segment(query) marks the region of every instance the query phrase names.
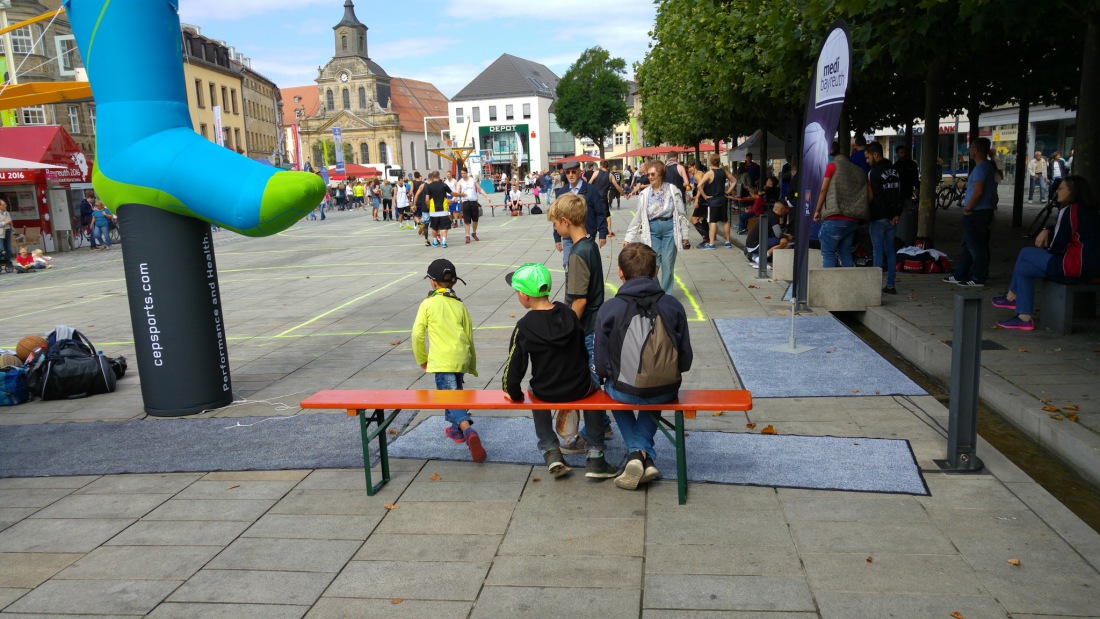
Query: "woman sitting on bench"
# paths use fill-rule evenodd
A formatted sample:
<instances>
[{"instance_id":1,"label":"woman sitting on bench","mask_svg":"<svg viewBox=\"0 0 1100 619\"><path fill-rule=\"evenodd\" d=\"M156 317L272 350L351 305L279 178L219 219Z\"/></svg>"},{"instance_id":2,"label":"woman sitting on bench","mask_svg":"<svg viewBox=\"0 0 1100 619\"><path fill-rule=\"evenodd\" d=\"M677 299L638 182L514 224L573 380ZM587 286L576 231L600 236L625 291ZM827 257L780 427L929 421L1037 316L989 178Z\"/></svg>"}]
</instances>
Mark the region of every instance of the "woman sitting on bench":
<instances>
[{"instance_id":1,"label":"woman sitting on bench","mask_svg":"<svg viewBox=\"0 0 1100 619\"><path fill-rule=\"evenodd\" d=\"M1035 239L1035 247L1023 248L1017 258L1009 290L1004 296L994 297L991 302L995 307L1015 310L1017 315L1011 319L998 322L999 327L1007 329L1034 330L1033 312L1036 279L1048 279L1068 283L1086 282L1100 275L1100 207L1086 180L1080 176L1069 176L1062 180L1056 191L1056 198L1062 207L1058 214L1055 226L1042 231Z\"/></svg>"}]
</instances>

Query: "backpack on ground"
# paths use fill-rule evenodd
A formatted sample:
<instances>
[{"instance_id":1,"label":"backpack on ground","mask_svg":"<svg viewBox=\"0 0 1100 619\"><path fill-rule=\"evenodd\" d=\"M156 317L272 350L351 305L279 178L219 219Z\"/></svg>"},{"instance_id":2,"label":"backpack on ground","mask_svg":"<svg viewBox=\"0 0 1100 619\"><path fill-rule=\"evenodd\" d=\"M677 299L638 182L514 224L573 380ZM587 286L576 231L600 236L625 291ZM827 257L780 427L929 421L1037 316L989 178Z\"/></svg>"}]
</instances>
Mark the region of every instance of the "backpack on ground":
<instances>
[{"instance_id":1,"label":"backpack on ground","mask_svg":"<svg viewBox=\"0 0 1100 619\"><path fill-rule=\"evenodd\" d=\"M26 370L24 366L13 366L0 367L0 406L11 406L26 403L29 399L29 395L26 384Z\"/></svg>"},{"instance_id":2,"label":"backpack on ground","mask_svg":"<svg viewBox=\"0 0 1100 619\"><path fill-rule=\"evenodd\" d=\"M616 390L641 397L661 395L678 390L682 380L679 368L679 354L678 349L663 318L657 310L657 303L663 292L649 297L622 297L628 304L623 319L617 323L617 329L610 335L611 379Z\"/></svg>"},{"instance_id":3,"label":"backpack on ground","mask_svg":"<svg viewBox=\"0 0 1100 619\"><path fill-rule=\"evenodd\" d=\"M533 205L530 209L530 214L534 215L538 215L543 214L543 210L537 205Z\"/></svg>"},{"instance_id":4,"label":"backpack on ground","mask_svg":"<svg viewBox=\"0 0 1100 619\"><path fill-rule=\"evenodd\" d=\"M88 338L74 329L69 338L58 339L55 331L47 337L48 347L28 362L27 384L31 395L45 400L72 399L115 391L117 376L108 359L97 351Z\"/></svg>"}]
</instances>

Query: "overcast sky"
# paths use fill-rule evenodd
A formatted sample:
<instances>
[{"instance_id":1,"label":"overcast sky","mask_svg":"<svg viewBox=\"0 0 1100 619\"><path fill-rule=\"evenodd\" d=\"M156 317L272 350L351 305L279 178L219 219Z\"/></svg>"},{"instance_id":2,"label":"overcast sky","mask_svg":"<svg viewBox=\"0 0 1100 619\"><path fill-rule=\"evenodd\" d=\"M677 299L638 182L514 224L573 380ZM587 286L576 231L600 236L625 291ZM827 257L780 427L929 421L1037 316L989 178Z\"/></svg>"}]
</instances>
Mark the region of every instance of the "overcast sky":
<instances>
[{"instance_id":1,"label":"overcast sky","mask_svg":"<svg viewBox=\"0 0 1100 619\"><path fill-rule=\"evenodd\" d=\"M401 1L357 0L355 9L359 20L368 26L368 55L392 76L429 81L450 98L504 52L542 63L561 76L585 48L599 45L628 62L628 77L633 77L632 64L643 59L649 44L656 6L647 0L558 0L544 4L519 0L405 0ZM204 35L224 41L252 59L252 67L282 87L310 85L317 76L317 67L329 62L334 52L332 27L342 19L344 0L179 0L180 17L182 22L199 26Z\"/></svg>"}]
</instances>

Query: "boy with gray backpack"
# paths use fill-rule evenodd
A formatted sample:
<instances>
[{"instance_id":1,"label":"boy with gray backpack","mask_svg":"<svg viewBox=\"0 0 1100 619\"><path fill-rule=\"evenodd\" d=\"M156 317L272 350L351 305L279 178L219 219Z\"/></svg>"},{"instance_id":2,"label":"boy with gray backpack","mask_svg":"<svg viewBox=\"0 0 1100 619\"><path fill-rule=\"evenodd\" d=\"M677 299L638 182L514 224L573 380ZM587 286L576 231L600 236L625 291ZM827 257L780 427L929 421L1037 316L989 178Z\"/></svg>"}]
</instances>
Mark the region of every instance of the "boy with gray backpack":
<instances>
[{"instance_id":1,"label":"boy with gray backpack","mask_svg":"<svg viewBox=\"0 0 1100 619\"><path fill-rule=\"evenodd\" d=\"M651 247L640 243L630 243L622 250L618 259L618 274L623 283L616 296L603 304L598 313L594 349L596 374L605 379L605 390L615 401L631 404L657 404L673 402L677 399L682 373L690 369L693 357L685 311L681 303L670 295L665 294L657 280L657 254ZM629 453L622 472L614 481L619 488L632 490L657 478L659 473L654 463L654 439L658 424L655 413L643 411L613 411Z\"/></svg>"}]
</instances>

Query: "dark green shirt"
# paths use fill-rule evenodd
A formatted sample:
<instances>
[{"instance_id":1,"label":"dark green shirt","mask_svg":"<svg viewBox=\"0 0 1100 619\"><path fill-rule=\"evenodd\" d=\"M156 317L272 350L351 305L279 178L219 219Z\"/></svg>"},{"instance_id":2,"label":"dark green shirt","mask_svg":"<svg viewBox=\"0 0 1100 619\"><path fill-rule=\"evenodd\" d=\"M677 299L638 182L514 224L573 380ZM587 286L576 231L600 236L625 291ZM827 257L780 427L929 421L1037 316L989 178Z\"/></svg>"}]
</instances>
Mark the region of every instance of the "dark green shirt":
<instances>
[{"instance_id":1,"label":"dark green shirt","mask_svg":"<svg viewBox=\"0 0 1100 619\"><path fill-rule=\"evenodd\" d=\"M566 278L566 304L571 305L574 299L587 298L587 304L580 318L581 323L586 335L594 333L596 324L596 316L604 300L604 284L602 260L598 244L589 236L573 245L568 261L568 272Z\"/></svg>"}]
</instances>

